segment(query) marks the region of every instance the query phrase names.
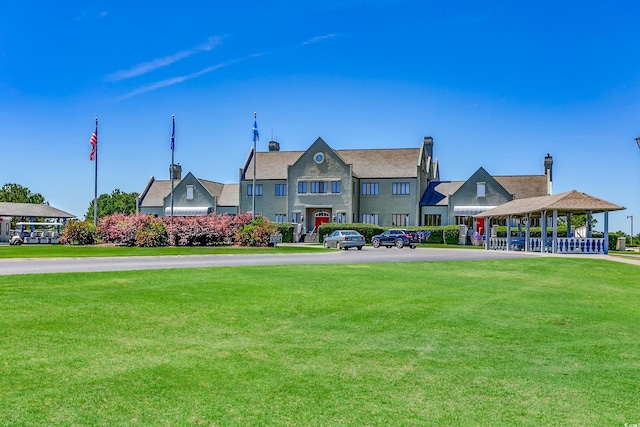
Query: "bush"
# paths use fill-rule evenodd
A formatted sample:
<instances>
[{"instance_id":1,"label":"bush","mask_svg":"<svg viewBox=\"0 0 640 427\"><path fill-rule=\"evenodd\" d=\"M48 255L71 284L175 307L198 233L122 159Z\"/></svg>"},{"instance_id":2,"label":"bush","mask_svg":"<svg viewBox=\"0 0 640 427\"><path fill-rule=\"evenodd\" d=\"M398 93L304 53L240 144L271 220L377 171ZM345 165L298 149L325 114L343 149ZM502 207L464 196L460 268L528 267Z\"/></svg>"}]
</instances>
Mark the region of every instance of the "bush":
<instances>
[{"instance_id":1,"label":"bush","mask_svg":"<svg viewBox=\"0 0 640 427\"><path fill-rule=\"evenodd\" d=\"M277 223L275 224L277 229L276 234L278 234L282 235L282 242L285 243L292 243L293 241L293 224L291 223Z\"/></svg>"},{"instance_id":2,"label":"bush","mask_svg":"<svg viewBox=\"0 0 640 427\"><path fill-rule=\"evenodd\" d=\"M222 215L212 214L206 216L188 217L164 217L162 219L168 230L169 245L180 246L197 246L230 245L234 243L236 233L245 225L251 221L251 214L242 213L236 215L220 214Z\"/></svg>"},{"instance_id":3,"label":"bush","mask_svg":"<svg viewBox=\"0 0 640 427\"><path fill-rule=\"evenodd\" d=\"M154 216L141 214L127 215L119 213L103 217L99 222L98 227L98 233L101 239L105 243L110 243L127 246L136 246L136 235L138 231L144 228Z\"/></svg>"},{"instance_id":4,"label":"bush","mask_svg":"<svg viewBox=\"0 0 640 427\"><path fill-rule=\"evenodd\" d=\"M144 224L141 228L136 231L135 238L135 246L142 247L151 247L166 246L168 243L168 234L166 226L161 220L154 218L150 218L150 220Z\"/></svg>"},{"instance_id":5,"label":"bush","mask_svg":"<svg viewBox=\"0 0 640 427\"><path fill-rule=\"evenodd\" d=\"M235 237L236 243L242 246L262 247L266 247L269 245L270 235L275 234L277 230L276 225L260 215L238 230Z\"/></svg>"},{"instance_id":6,"label":"bush","mask_svg":"<svg viewBox=\"0 0 640 427\"><path fill-rule=\"evenodd\" d=\"M91 223L86 221L72 220L68 221L62 234L60 240L63 243L75 245L87 245L96 243L97 237L97 231L95 226Z\"/></svg>"}]
</instances>

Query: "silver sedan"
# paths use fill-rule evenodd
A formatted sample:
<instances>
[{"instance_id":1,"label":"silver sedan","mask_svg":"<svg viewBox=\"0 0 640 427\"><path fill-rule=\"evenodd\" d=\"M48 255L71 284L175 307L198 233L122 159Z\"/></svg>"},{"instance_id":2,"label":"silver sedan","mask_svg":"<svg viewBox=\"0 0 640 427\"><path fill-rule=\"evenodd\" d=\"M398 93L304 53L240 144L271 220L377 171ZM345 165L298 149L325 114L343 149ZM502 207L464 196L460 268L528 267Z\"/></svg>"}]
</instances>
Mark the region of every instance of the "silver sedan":
<instances>
[{"instance_id":1,"label":"silver sedan","mask_svg":"<svg viewBox=\"0 0 640 427\"><path fill-rule=\"evenodd\" d=\"M324 239L324 247L327 248L334 247L338 249L342 249L346 250L352 247L357 247L360 251L365 243L365 238L361 234L354 230L336 230L330 235Z\"/></svg>"}]
</instances>

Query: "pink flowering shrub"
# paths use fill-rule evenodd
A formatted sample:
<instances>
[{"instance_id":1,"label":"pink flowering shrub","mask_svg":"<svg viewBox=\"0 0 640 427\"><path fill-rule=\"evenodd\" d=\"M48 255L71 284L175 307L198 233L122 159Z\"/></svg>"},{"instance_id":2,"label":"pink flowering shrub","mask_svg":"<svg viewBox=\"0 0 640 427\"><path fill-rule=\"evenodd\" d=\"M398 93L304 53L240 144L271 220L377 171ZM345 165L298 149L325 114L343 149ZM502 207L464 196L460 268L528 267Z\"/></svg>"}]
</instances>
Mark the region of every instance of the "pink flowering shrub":
<instances>
[{"instance_id":1,"label":"pink flowering shrub","mask_svg":"<svg viewBox=\"0 0 640 427\"><path fill-rule=\"evenodd\" d=\"M76 245L85 245L94 244L96 241L97 235L95 226L91 223L86 221L70 220L66 224L60 238L61 243Z\"/></svg>"},{"instance_id":2,"label":"pink flowering shrub","mask_svg":"<svg viewBox=\"0 0 640 427\"><path fill-rule=\"evenodd\" d=\"M237 244L242 246L265 247L269 246L270 236L276 233L277 227L274 223L263 217L259 216L245 225L237 231L235 237Z\"/></svg>"},{"instance_id":3,"label":"pink flowering shrub","mask_svg":"<svg viewBox=\"0 0 640 427\"><path fill-rule=\"evenodd\" d=\"M135 214L127 215L119 213L103 217L100 221L98 227L98 234L103 242L129 246L144 246L144 247L169 245L180 246L198 246L229 245L234 244L235 236L240 229L251 221L251 215L243 213L236 215L220 214L222 215L213 214L205 216L185 217L171 217L156 218L150 215Z\"/></svg>"},{"instance_id":4,"label":"pink flowering shrub","mask_svg":"<svg viewBox=\"0 0 640 427\"><path fill-rule=\"evenodd\" d=\"M168 243L168 233L165 224L160 220L156 218L152 218L144 224L141 228L136 231L135 236L135 246L142 247L149 247L166 246Z\"/></svg>"},{"instance_id":5,"label":"pink flowering shrub","mask_svg":"<svg viewBox=\"0 0 640 427\"><path fill-rule=\"evenodd\" d=\"M137 214L129 215L119 213L103 217L100 221L98 227L98 233L104 243L111 243L128 246L159 246L166 245L168 240L167 230L162 221L150 215Z\"/></svg>"},{"instance_id":6,"label":"pink flowering shrub","mask_svg":"<svg viewBox=\"0 0 640 427\"><path fill-rule=\"evenodd\" d=\"M162 219L168 230L169 245L182 246L201 246L224 245L230 245L234 243L234 237L238 229L250 221L252 217L248 214L243 213L238 215L218 214L211 214L206 216L184 217L165 217Z\"/></svg>"}]
</instances>

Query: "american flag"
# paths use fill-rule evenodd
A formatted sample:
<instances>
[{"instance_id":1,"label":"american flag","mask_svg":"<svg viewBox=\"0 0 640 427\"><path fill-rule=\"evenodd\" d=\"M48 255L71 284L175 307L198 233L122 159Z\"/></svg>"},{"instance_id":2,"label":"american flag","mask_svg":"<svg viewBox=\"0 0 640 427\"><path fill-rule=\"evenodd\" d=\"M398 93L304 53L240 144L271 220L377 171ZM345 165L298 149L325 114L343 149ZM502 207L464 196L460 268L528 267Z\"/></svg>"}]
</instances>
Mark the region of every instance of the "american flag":
<instances>
[{"instance_id":1,"label":"american flag","mask_svg":"<svg viewBox=\"0 0 640 427\"><path fill-rule=\"evenodd\" d=\"M96 129L92 135L90 139L90 143L92 148L91 150L90 157L90 161L93 161L96 155L98 141L97 134L98 130L96 125Z\"/></svg>"}]
</instances>

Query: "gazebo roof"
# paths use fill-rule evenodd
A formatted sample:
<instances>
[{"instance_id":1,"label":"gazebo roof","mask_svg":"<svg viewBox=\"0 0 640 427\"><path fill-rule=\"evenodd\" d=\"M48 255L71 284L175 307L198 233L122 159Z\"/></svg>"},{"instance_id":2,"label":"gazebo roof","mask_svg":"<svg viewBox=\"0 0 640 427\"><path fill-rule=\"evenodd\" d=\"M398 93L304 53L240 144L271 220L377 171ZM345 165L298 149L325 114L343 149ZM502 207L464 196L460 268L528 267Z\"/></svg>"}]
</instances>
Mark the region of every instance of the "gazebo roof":
<instances>
[{"instance_id":1,"label":"gazebo roof","mask_svg":"<svg viewBox=\"0 0 640 427\"><path fill-rule=\"evenodd\" d=\"M8 202L0 202L0 216L15 217L29 217L52 218L75 218L76 216L45 204L18 203Z\"/></svg>"},{"instance_id":2,"label":"gazebo roof","mask_svg":"<svg viewBox=\"0 0 640 427\"><path fill-rule=\"evenodd\" d=\"M529 214L535 217L541 215L543 211L552 211L557 210L558 214L577 213L584 213L588 212L597 213L620 210L624 210L626 208L574 190L558 194L514 200L476 215L474 217L488 218L486 217L497 218L512 216L521 216Z\"/></svg>"}]
</instances>

